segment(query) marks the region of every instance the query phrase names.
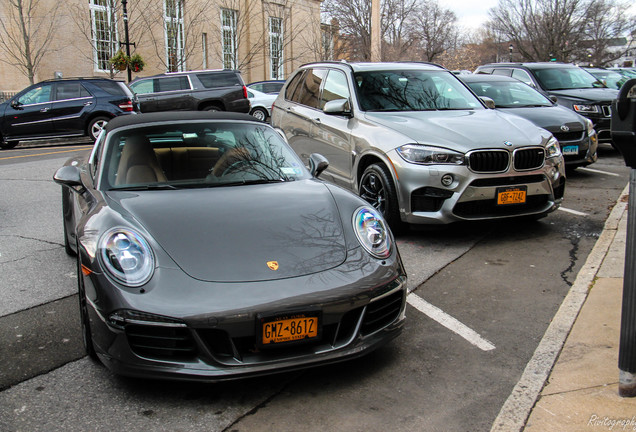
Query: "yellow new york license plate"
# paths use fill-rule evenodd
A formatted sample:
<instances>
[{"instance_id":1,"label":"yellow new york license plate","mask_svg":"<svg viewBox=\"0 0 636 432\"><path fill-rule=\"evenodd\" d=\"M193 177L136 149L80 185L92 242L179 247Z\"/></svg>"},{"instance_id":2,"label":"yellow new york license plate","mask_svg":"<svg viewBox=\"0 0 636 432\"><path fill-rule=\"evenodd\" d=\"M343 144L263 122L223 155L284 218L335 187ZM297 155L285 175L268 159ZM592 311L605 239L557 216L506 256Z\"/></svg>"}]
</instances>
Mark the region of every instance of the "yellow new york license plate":
<instances>
[{"instance_id":1,"label":"yellow new york license plate","mask_svg":"<svg viewBox=\"0 0 636 432\"><path fill-rule=\"evenodd\" d=\"M319 334L319 322L317 316L310 316L303 314L296 314L289 317L279 317L262 323L262 345L268 345L296 341L306 339L317 338Z\"/></svg>"},{"instance_id":2,"label":"yellow new york license plate","mask_svg":"<svg viewBox=\"0 0 636 432\"><path fill-rule=\"evenodd\" d=\"M527 192L525 187L509 187L511 188L499 189L497 191L497 204L500 205L518 204L522 204L526 202L526 192Z\"/></svg>"}]
</instances>

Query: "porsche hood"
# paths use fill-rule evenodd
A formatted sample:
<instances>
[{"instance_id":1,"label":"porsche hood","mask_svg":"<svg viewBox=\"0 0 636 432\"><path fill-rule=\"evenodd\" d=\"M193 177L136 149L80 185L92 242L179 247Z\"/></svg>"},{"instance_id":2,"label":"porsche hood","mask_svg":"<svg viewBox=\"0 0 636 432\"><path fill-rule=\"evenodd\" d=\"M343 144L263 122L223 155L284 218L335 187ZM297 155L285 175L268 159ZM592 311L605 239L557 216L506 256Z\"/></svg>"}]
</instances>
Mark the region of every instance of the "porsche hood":
<instances>
[{"instance_id":1,"label":"porsche hood","mask_svg":"<svg viewBox=\"0 0 636 432\"><path fill-rule=\"evenodd\" d=\"M326 270L339 265L346 259L347 249L341 218L334 199L326 186L318 181L307 180L287 183L195 189L188 191L152 191L134 192L114 191L106 192L111 205L117 206L137 220L185 273L198 280L220 282L238 282L270 280L301 276Z\"/></svg>"}]
</instances>

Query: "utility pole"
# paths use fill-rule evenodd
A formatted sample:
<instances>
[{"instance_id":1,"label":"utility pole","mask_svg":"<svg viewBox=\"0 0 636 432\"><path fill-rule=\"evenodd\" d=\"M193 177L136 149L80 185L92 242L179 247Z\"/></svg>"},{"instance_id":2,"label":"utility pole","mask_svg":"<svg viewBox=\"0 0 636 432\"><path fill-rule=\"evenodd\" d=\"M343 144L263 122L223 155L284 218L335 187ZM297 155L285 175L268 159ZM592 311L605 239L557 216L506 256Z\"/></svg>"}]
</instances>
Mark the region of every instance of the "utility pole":
<instances>
[{"instance_id":1,"label":"utility pole","mask_svg":"<svg viewBox=\"0 0 636 432\"><path fill-rule=\"evenodd\" d=\"M381 52L380 29L380 0L371 0L371 62L377 62L381 61Z\"/></svg>"}]
</instances>

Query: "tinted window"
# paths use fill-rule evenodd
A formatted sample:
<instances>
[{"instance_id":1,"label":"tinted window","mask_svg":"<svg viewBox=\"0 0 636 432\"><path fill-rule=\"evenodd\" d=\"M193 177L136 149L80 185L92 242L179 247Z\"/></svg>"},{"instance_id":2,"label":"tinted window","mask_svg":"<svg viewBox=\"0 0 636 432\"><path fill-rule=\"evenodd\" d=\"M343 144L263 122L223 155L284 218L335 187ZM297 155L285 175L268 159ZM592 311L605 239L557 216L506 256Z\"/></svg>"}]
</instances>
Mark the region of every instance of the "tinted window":
<instances>
[{"instance_id":1,"label":"tinted window","mask_svg":"<svg viewBox=\"0 0 636 432\"><path fill-rule=\"evenodd\" d=\"M346 76L342 71L330 70L323 89L321 102L320 105L320 109L324 108L325 103L333 100L342 99L349 99L350 95L349 89Z\"/></svg>"},{"instance_id":2,"label":"tinted window","mask_svg":"<svg viewBox=\"0 0 636 432\"><path fill-rule=\"evenodd\" d=\"M153 81L152 79L146 79L148 80L143 80L135 82L130 84L131 89L136 93L139 94L153 93L154 92Z\"/></svg>"},{"instance_id":3,"label":"tinted window","mask_svg":"<svg viewBox=\"0 0 636 432\"><path fill-rule=\"evenodd\" d=\"M299 81L292 97L292 100L304 105L315 108L319 108L319 102L320 88L327 71L323 69L311 69L306 71L306 72Z\"/></svg>"},{"instance_id":4,"label":"tinted window","mask_svg":"<svg viewBox=\"0 0 636 432\"><path fill-rule=\"evenodd\" d=\"M296 91L298 88L303 76L307 72L306 70L298 73L291 79L290 83L287 87L285 93L285 98L292 101L297 101L296 97Z\"/></svg>"},{"instance_id":5,"label":"tinted window","mask_svg":"<svg viewBox=\"0 0 636 432\"><path fill-rule=\"evenodd\" d=\"M242 84L239 79L236 73L230 72L216 72L214 73L206 73L196 74L197 78L199 79L205 88L225 87L232 86L241 86Z\"/></svg>"},{"instance_id":6,"label":"tinted window","mask_svg":"<svg viewBox=\"0 0 636 432\"><path fill-rule=\"evenodd\" d=\"M534 86L534 84L531 78L527 72L523 70L519 69L514 69L512 73L512 77L521 81L528 85L533 86Z\"/></svg>"},{"instance_id":7,"label":"tinted window","mask_svg":"<svg viewBox=\"0 0 636 432\"><path fill-rule=\"evenodd\" d=\"M126 92L123 87L123 83L118 82L114 81L109 81L103 80L105 81L91 81L91 83L107 93L118 96L127 96Z\"/></svg>"},{"instance_id":8,"label":"tinted window","mask_svg":"<svg viewBox=\"0 0 636 432\"><path fill-rule=\"evenodd\" d=\"M86 89L78 82L58 82L56 88L56 97L52 100L63 100L79 98L84 97L90 97L90 95Z\"/></svg>"},{"instance_id":9,"label":"tinted window","mask_svg":"<svg viewBox=\"0 0 636 432\"><path fill-rule=\"evenodd\" d=\"M49 102L51 99L52 84L51 83L39 85L31 89L18 98L18 102L25 105Z\"/></svg>"},{"instance_id":10,"label":"tinted window","mask_svg":"<svg viewBox=\"0 0 636 432\"><path fill-rule=\"evenodd\" d=\"M185 90L190 90L190 85L187 76L175 76L177 77L158 78L153 80L154 82L154 92L163 92Z\"/></svg>"}]
</instances>

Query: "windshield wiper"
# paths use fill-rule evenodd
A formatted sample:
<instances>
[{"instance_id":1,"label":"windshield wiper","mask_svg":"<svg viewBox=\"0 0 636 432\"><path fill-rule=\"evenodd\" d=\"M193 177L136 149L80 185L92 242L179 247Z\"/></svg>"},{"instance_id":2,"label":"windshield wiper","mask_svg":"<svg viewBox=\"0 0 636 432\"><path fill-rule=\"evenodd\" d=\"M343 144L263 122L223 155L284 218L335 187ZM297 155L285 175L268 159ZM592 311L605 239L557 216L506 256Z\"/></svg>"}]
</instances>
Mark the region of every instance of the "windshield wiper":
<instances>
[{"instance_id":1,"label":"windshield wiper","mask_svg":"<svg viewBox=\"0 0 636 432\"><path fill-rule=\"evenodd\" d=\"M130 191L151 190L176 190L180 188L170 184L149 184L151 185L128 186L124 186L114 187L110 190Z\"/></svg>"},{"instance_id":2,"label":"windshield wiper","mask_svg":"<svg viewBox=\"0 0 636 432\"><path fill-rule=\"evenodd\" d=\"M249 185L259 184L280 183L289 181L282 178L278 179L264 179L242 180L233 182L223 183L219 183L219 186L226 186Z\"/></svg>"}]
</instances>

